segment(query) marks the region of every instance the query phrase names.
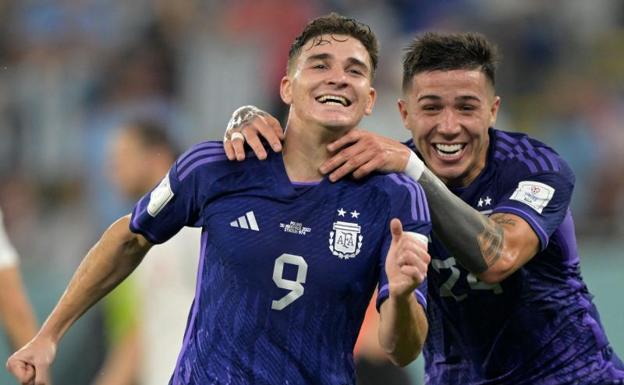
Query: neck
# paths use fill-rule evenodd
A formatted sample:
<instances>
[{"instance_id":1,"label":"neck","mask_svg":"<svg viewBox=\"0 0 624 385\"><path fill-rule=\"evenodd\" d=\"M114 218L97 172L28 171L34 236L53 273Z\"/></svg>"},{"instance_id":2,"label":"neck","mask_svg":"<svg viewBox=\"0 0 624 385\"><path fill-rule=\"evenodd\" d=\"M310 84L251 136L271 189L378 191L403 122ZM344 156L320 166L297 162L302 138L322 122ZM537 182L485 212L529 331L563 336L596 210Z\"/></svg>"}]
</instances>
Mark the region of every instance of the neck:
<instances>
[{"instance_id":1,"label":"neck","mask_svg":"<svg viewBox=\"0 0 624 385\"><path fill-rule=\"evenodd\" d=\"M310 182L322 180L323 175L319 171L319 167L334 154L328 151L326 146L344 135L349 129L339 129L331 130L324 127L311 127L308 125L297 124L289 120L285 133L285 138L283 148L283 157L286 171L290 180L294 182Z\"/></svg>"}]
</instances>

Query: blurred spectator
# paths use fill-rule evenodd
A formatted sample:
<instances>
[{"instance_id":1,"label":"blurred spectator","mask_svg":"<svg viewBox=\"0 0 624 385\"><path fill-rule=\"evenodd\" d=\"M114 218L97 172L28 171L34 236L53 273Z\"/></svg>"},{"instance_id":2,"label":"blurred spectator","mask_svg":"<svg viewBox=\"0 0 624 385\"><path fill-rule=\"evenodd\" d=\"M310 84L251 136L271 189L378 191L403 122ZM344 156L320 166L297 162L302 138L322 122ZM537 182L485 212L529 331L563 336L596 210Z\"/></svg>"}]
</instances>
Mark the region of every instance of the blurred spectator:
<instances>
[{"instance_id":1,"label":"blurred spectator","mask_svg":"<svg viewBox=\"0 0 624 385\"><path fill-rule=\"evenodd\" d=\"M178 353L181 349L187 317L195 291L195 279L199 254L200 229L185 228L165 244L152 247L134 275L106 299L111 346L105 365L96 380L96 385L160 385L168 382L175 365ZM135 201L161 181L177 157L177 149L165 130L156 123L145 121L137 121L124 124L116 134L110 150L110 179L125 198Z\"/></svg>"},{"instance_id":2,"label":"blurred spectator","mask_svg":"<svg viewBox=\"0 0 624 385\"><path fill-rule=\"evenodd\" d=\"M32 309L24 290L19 269L18 255L13 247L10 243L4 229L2 212L0 210L0 322L9 340L10 346L14 351L20 348L28 342L35 334L37 330L36 320ZM0 357L0 362L4 357Z\"/></svg>"}]
</instances>

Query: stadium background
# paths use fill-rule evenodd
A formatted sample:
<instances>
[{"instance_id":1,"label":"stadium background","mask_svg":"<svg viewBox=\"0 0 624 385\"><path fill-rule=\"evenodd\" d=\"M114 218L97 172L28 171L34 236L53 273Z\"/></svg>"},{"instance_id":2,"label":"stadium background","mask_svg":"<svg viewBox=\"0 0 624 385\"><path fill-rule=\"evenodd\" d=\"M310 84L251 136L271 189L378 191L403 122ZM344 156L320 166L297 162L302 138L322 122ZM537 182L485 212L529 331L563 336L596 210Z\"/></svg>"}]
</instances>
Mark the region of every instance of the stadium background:
<instances>
[{"instance_id":1,"label":"stadium background","mask_svg":"<svg viewBox=\"0 0 624 385\"><path fill-rule=\"evenodd\" d=\"M308 19L335 10L369 23L382 42L380 66L375 85L380 95L373 116L365 120L363 127L400 139L408 138L396 110L401 71L400 52L413 35L423 30L480 31L502 48L503 60L498 73L498 91L503 100L497 128L525 131L548 142L568 160L578 177L573 205L582 255L582 270L616 351L624 356L624 279L624 171L624 22L624 2L617 0L443 0L351 0L238 0L226 1L108 0L0 1L0 201L9 234L20 253L27 288L41 322L50 311L85 252L110 222L126 212L127 206L110 187L104 175L107 141L116 125L133 117L150 117L166 123L183 146L208 138L219 139L233 108L250 102L276 113L283 111L276 93L290 43ZM97 307L78 322L62 343L54 371L57 384L89 384L105 353L101 308ZM7 358L6 343L0 345L0 362ZM7 374L1 372L0 384L12 384ZM409 368L416 378L421 370L418 363Z\"/></svg>"}]
</instances>

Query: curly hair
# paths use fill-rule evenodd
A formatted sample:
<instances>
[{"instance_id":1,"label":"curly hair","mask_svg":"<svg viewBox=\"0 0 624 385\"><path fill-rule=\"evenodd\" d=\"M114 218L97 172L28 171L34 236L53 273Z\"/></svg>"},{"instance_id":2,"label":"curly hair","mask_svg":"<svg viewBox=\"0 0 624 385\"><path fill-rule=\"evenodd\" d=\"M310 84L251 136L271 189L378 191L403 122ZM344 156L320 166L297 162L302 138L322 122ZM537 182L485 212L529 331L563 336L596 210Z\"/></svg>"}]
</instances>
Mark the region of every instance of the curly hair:
<instances>
[{"instance_id":1,"label":"curly hair","mask_svg":"<svg viewBox=\"0 0 624 385\"><path fill-rule=\"evenodd\" d=\"M377 38L371 30L369 26L354 19L343 16L334 12L317 18L308 23L300 35L296 38L291 46L289 53L287 70L289 73L301 51L303 46L312 39L320 40L321 35L344 35L352 37L360 41L367 51L370 57L372 65L371 74L373 78L378 62L379 44Z\"/></svg>"}]
</instances>

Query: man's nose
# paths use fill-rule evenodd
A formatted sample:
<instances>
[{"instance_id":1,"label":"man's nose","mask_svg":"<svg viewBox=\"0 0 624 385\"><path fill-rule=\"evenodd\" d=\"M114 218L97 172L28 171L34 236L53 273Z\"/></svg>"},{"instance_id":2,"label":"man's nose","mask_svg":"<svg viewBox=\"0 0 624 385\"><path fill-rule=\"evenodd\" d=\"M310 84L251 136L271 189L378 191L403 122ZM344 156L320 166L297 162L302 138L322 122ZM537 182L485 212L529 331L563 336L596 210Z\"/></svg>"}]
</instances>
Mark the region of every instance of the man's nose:
<instances>
[{"instance_id":1,"label":"man's nose","mask_svg":"<svg viewBox=\"0 0 624 385\"><path fill-rule=\"evenodd\" d=\"M455 134L460 131L460 126L458 118L455 112L451 109L445 108L440 116L440 121L438 127L438 132L445 134Z\"/></svg>"}]
</instances>

